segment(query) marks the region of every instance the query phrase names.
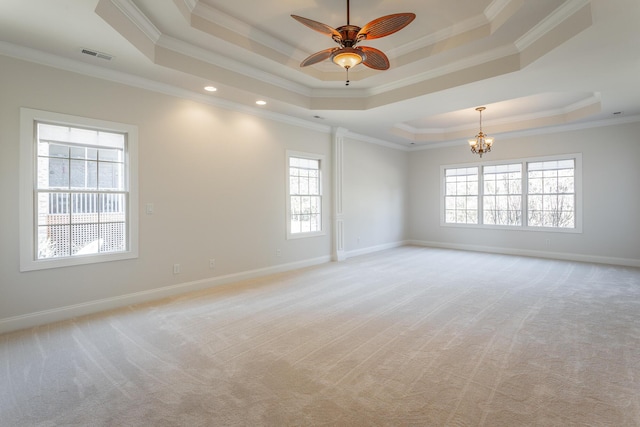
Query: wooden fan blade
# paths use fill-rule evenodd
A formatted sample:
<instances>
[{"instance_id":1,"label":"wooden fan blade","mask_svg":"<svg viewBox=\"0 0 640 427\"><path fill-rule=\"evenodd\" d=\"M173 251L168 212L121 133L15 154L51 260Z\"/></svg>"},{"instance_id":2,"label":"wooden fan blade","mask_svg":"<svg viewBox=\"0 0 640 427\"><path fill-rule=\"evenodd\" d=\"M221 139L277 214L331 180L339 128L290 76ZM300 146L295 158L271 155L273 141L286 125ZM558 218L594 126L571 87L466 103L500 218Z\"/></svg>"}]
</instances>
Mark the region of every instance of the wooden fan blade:
<instances>
[{"instance_id":1,"label":"wooden fan blade","mask_svg":"<svg viewBox=\"0 0 640 427\"><path fill-rule=\"evenodd\" d=\"M363 40L369 40L384 37L394 33L405 27L415 19L416 15L412 13L399 13L381 17L374 20L365 25L359 32L356 38L358 41Z\"/></svg>"},{"instance_id":2,"label":"wooden fan blade","mask_svg":"<svg viewBox=\"0 0 640 427\"><path fill-rule=\"evenodd\" d=\"M373 69L380 70L385 70L389 68L390 64L388 59L386 55L381 51L377 49L370 47L360 46L356 49L362 50L365 54L365 60L361 63L366 66Z\"/></svg>"},{"instance_id":3,"label":"wooden fan blade","mask_svg":"<svg viewBox=\"0 0 640 427\"><path fill-rule=\"evenodd\" d=\"M334 48L329 48L315 53L306 58L299 66L302 67L309 66L327 59L333 54L333 52L340 49L338 46Z\"/></svg>"},{"instance_id":4,"label":"wooden fan blade","mask_svg":"<svg viewBox=\"0 0 640 427\"><path fill-rule=\"evenodd\" d=\"M330 36L335 39L341 40L342 38L341 34L335 29L325 24L306 18L295 15L290 16L295 19L299 22L312 29L326 35Z\"/></svg>"}]
</instances>

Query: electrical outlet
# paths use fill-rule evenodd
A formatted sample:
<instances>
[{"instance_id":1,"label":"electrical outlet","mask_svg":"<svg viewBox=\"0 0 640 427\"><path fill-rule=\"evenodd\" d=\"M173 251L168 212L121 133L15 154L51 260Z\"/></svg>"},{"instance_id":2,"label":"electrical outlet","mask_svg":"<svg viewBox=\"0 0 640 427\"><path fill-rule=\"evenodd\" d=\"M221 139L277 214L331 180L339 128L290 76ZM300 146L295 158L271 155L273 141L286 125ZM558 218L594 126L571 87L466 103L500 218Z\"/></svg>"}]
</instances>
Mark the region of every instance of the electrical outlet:
<instances>
[{"instance_id":1,"label":"electrical outlet","mask_svg":"<svg viewBox=\"0 0 640 427\"><path fill-rule=\"evenodd\" d=\"M173 274L180 274L181 272L181 265L179 264L174 264L173 267Z\"/></svg>"},{"instance_id":2,"label":"electrical outlet","mask_svg":"<svg viewBox=\"0 0 640 427\"><path fill-rule=\"evenodd\" d=\"M215 259L209 259L209 267L210 269L214 269L216 268L216 264Z\"/></svg>"}]
</instances>

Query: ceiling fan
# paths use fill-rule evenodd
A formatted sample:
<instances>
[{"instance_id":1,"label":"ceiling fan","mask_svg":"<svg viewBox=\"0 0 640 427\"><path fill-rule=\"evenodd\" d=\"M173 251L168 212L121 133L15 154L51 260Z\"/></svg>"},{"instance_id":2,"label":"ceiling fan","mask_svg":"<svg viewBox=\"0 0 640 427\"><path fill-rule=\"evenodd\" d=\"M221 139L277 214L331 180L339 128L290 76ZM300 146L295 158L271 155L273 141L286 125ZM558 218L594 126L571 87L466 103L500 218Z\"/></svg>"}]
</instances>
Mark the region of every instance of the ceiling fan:
<instances>
[{"instance_id":1,"label":"ceiling fan","mask_svg":"<svg viewBox=\"0 0 640 427\"><path fill-rule=\"evenodd\" d=\"M310 19L295 15L290 15L296 20L314 30L329 36L341 46L326 49L315 53L306 58L299 66L303 67L308 66L330 58L336 64L346 69L347 73L346 85L349 85L348 70L361 63L370 68L378 70L387 70L390 66L388 58L382 51L368 46L355 46L362 41L380 38L395 33L406 26L414 20L416 16L414 13L400 13L383 16L368 23L362 28L354 25L350 25L349 0L347 0L347 24L335 29L325 24Z\"/></svg>"}]
</instances>

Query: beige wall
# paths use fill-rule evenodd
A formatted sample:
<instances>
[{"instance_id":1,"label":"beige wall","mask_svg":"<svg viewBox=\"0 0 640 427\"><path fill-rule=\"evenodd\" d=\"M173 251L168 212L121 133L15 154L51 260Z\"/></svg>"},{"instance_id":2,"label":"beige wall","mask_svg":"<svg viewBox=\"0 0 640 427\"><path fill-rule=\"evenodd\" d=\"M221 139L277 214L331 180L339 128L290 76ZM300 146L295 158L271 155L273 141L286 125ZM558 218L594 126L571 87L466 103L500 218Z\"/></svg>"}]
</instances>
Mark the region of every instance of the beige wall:
<instances>
[{"instance_id":1,"label":"beige wall","mask_svg":"<svg viewBox=\"0 0 640 427\"><path fill-rule=\"evenodd\" d=\"M223 283L328 261L331 255L331 181L332 137L330 128L318 129L317 125L294 125L256 115L231 110L6 57L0 55L0 178L0 332ZM19 273L18 184L20 106L137 125L139 133L139 259ZM404 233L407 153L366 143L348 140L343 166L349 173L343 183L345 227L348 236L361 235L360 245L352 247L350 236L347 251L398 243ZM289 150L324 154L324 236L287 240L285 229L285 151ZM147 203L154 203L154 215L146 215L144 209ZM172 269L174 263L181 263L182 273L174 276ZM209 258L216 258L216 270L209 269ZM363 212L372 212L364 222L358 220ZM375 169L362 164L363 160L375 164Z\"/></svg>"},{"instance_id":2,"label":"beige wall","mask_svg":"<svg viewBox=\"0 0 640 427\"><path fill-rule=\"evenodd\" d=\"M405 227L406 223L408 180L408 152L347 138L344 145L344 158L346 166L344 172L344 200L343 204L345 212L345 247L347 254L351 256L403 243L406 238Z\"/></svg>"},{"instance_id":3,"label":"beige wall","mask_svg":"<svg viewBox=\"0 0 640 427\"><path fill-rule=\"evenodd\" d=\"M271 267L328 259L330 252L330 202L326 206L324 225L328 232L323 236L305 239L285 240L285 151L289 149L323 154L330 160L331 136L329 132L314 131L216 107L8 58L0 57L1 76L0 85L0 140L2 149L0 231L0 319L29 314L136 293L152 293L157 289L256 270L270 271ZM19 273L18 199L19 107L33 108L138 125L139 131L139 200L140 204L139 241L139 258L133 260ZM327 201L331 201L330 164L327 164L324 186ZM145 203L154 203L154 215L144 215ZM173 263L181 263L183 274L173 275ZM216 258L216 270L209 270L209 258ZM275 256L278 248L282 256Z\"/></svg>"},{"instance_id":4,"label":"beige wall","mask_svg":"<svg viewBox=\"0 0 640 427\"><path fill-rule=\"evenodd\" d=\"M589 261L606 262L640 266L640 223L637 216L640 211L640 191L636 188L640 182L640 123L618 125L514 138L497 138L492 152L484 156L485 161L556 155L556 154L582 153L583 215L583 232L578 234L529 231L462 228L440 225L440 166L478 161L477 155L472 155L466 145L414 152L410 160L410 191L409 234L415 242L446 247L472 249Z\"/></svg>"},{"instance_id":5,"label":"beige wall","mask_svg":"<svg viewBox=\"0 0 640 427\"><path fill-rule=\"evenodd\" d=\"M331 131L269 119L260 114L248 114L10 58L0 56L0 313L0 332L246 278L328 261L331 254L331 180ZM640 181L640 124L636 123L583 130L498 140L490 160L580 152L583 156L583 234L571 234L441 227L439 223L439 165L477 161L463 146L408 152L345 137L343 156L343 207L345 252L350 256L396 245L408 240L433 245L623 263L640 265L640 224L636 219L640 210L640 192L635 188ZM140 257L132 260L19 273L19 122L20 106L137 125L139 132ZM285 230L285 155L286 149L324 154L326 161L324 179L325 199L324 236L287 241ZM154 215L144 214L145 203L154 203ZM181 263L183 274L173 275L172 264ZM216 270L209 270L209 258L216 258Z\"/></svg>"}]
</instances>

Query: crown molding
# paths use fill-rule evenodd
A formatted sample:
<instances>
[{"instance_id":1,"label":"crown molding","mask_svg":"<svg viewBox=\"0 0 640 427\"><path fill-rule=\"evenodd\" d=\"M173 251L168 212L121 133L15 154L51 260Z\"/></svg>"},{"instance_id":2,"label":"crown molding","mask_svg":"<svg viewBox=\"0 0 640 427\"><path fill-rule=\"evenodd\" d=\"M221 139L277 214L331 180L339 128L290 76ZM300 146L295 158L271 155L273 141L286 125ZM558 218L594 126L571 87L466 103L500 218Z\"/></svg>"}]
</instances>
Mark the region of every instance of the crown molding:
<instances>
[{"instance_id":1,"label":"crown molding","mask_svg":"<svg viewBox=\"0 0 640 427\"><path fill-rule=\"evenodd\" d=\"M159 40L162 34L161 32L131 0L100 0L103 1L109 1L150 40L155 43Z\"/></svg>"},{"instance_id":2,"label":"crown molding","mask_svg":"<svg viewBox=\"0 0 640 427\"><path fill-rule=\"evenodd\" d=\"M576 131L596 128L601 127L622 125L640 122L640 115L634 115L632 116L625 116L618 118L611 118L594 121L556 125L539 128L513 131L496 134L501 136L501 140L509 138L511 139L516 138L566 132ZM462 146L467 146L467 141L454 140L456 141L449 141L417 146L409 148L409 151L420 151L445 147Z\"/></svg>"},{"instance_id":3,"label":"crown molding","mask_svg":"<svg viewBox=\"0 0 640 427\"><path fill-rule=\"evenodd\" d=\"M212 6L198 1L197 4L192 10L192 14L201 18L206 21L218 26L249 40L253 43L262 45L274 50L284 55L292 56L292 50L295 55L303 59L308 55L291 45L259 29L231 16ZM191 27L194 24L190 23Z\"/></svg>"},{"instance_id":4,"label":"crown molding","mask_svg":"<svg viewBox=\"0 0 640 427\"><path fill-rule=\"evenodd\" d=\"M446 65L428 70L403 79L399 79L390 83L377 86L366 91L370 95L378 95L408 86L430 80L456 72L474 67L510 56L519 53L514 45L505 45L486 52L479 53L475 55L466 57ZM508 70L509 73L514 70Z\"/></svg>"},{"instance_id":5,"label":"crown molding","mask_svg":"<svg viewBox=\"0 0 640 427\"><path fill-rule=\"evenodd\" d=\"M176 38L171 37L166 35L162 35L155 45L182 55L186 55L191 57L228 70L293 92L308 97L312 95L312 91L305 86L293 82L289 79L278 77L272 74L247 65L225 56L206 49L201 48Z\"/></svg>"},{"instance_id":6,"label":"crown molding","mask_svg":"<svg viewBox=\"0 0 640 427\"><path fill-rule=\"evenodd\" d=\"M521 52L533 44L544 36L583 8L591 3L591 0L568 0L558 7L554 12L547 16L515 42L515 45Z\"/></svg>"},{"instance_id":7,"label":"crown molding","mask_svg":"<svg viewBox=\"0 0 640 427\"><path fill-rule=\"evenodd\" d=\"M601 97L599 92L595 92L580 100L564 106L560 107L536 112L505 117L498 119L483 120L483 124L487 127L506 125L553 117L566 115L575 111L600 103ZM395 128L416 135L431 135L448 134L467 131L475 131L477 128L477 121L473 123L445 128L419 128L408 125L404 123L400 123L394 126ZM490 103L487 107L491 107Z\"/></svg>"},{"instance_id":8,"label":"crown molding","mask_svg":"<svg viewBox=\"0 0 640 427\"><path fill-rule=\"evenodd\" d=\"M210 105L221 108L260 117L322 133L331 133L330 125L325 125L283 114L273 112L259 108L246 105L179 88L175 86L90 64L75 60L62 57L37 50L20 46L6 42L0 41L0 55L6 56L25 61L83 75L158 93Z\"/></svg>"}]
</instances>

